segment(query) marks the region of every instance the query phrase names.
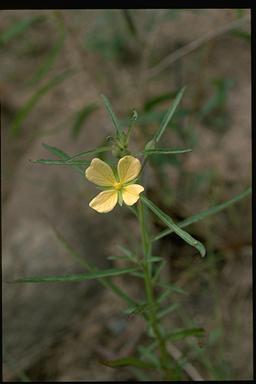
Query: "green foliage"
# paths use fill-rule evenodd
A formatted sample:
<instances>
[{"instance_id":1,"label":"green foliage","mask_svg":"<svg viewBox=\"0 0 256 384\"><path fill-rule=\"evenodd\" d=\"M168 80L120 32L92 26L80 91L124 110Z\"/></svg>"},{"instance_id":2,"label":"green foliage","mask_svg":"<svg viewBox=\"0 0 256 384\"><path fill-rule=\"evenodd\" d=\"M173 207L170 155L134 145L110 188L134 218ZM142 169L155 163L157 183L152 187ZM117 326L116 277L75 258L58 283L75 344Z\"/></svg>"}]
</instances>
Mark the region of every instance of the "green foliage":
<instances>
[{"instance_id":1,"label":"green foliage","mask_svg":"<svg viewBox=\"0 0 256 384\"><path fill-rule=\"evenodd\" d=\"M86 105L75 114L74 124L73 124L71 132L73 137L73 138L77 138L83 127L83 126L87 120L92 114L92 113L98 109L98 107L95 103L91 103L87 105Z\"/></svg>"},{"instance_id":2,"label":"green foliage","mask_svg":"<svg viewBox=\"0 0 256 384\"><path fill-rule=\"evenodd\" d=\"M107 112L108 112L109 115L116 130L116 134L118 138L121 135L122 131L120 123L114 112L110 103L108 99L105 95L101 95Z\"/></svg>"},{"instance_id":3,"label":"green foliage","mask_svg":"<svg viewBox=\"0 0 256 384\"><path fill-rule=\"evenodd\" d=\"M216 205L213 207L207 210L201 212L186 219L179 223L178 224L179 227L182 228L192 224L200 220L204 219L225 209L242 199L248 196L252 193L252 188L250 187L246 189L246 190L230 199L223 203ZM162 238L163 237L168 235L175 231L171 230L173 229L166 229L153 238L152 241L156 241Z\"/></svg>"},{"instance_id":4,"label":"green foliage","mask_svg":"<svg viewBox=\"0 0 256 384\"><path fill-rule=\"evenodd\" d=\"M14 280L13 283L47 283L70 282L75 282L84 281L101 278L103 277L118 276L122 274L131 273L136 270L133 268L119 268L121 269L114 268L116 269L111 269L107 270L91 272L91 273L73 275L53 276L47 276L37 277L39 276L22 278Z\"/></svg>"},{"instance_id":5,"label":"green foliage","mask_svg":"<svg viewBox=\"0 0 256 384\"><path fill-rule=\"evenodd\" d=\"M166 114L159 128L153 138L153 141L155 145L158 143L166 129L172 118L174 114L176 109L180 102L183 96L185 89L185 87L183 87L179 92L176 97L173 103Z\"/></svg>"},{"instance_id":6,"label":"green foliage","mask_svg":"<svg viewBox=\"0 0 256 384\"><path fill-rule=\"evenodd\" d=\"M61 28L60 35L50 50L46 58L40 66L36 72L29 81L28 84L30 85L34 85L40 82L48 73L53 66L61 51L64 45L66 35L65 31Z\"/></svg>"},{"instance_id":7,"label":"green foliage","mask_svg":"<svg viewBox=\"0 0 256 384\"><path fill-rule=\"evenodd\" d=\"M176 225L170 217L159 209L155 204L143 195L142 194L141 199L149 209L151 209L153 213L157 216L174 232L186 242L190 245L196 248L200 253L203 258L206 254L206 251L204 246L202 243L195 239L189 234L183 230L177 225Z\"/></svg>"},{"instance_id":8,"label":"green foliage","mask_svg":"<svg viewBox=\"0 0 256 384\"><path fill-rule=\"evenodd\" d=\"M142 153L148 156L151 155L163 155L178 154L190 152L193 150L191 149L180 149L162 148L159 148L155 149L145 149Z\"/></svg>"},{"instance_id":9,"label":"green foliage","mask_svg":"<svg viewBox=\"0 0 256 384\"><path fill-rule=\"evenodd\" d=\"M170 332L166 335L167 339L169 339L173 341L181 340L187 337L194 336L194 337L198 337L200 338L205 336L205 330L202 328L193 328L191 329L181 329L171 332Z\"/></svg>"},{"instance_id":10,"label":"green foliage","mask_svg":"<svg viewBox=\"0 0 256 384\"><path fill-rule=\"evenodd\" d=\"M45 144L43 144L43 147L49 151L51 153L57 157L57 158L62 159L65 161L67 161L70 159L69 155L68 155L63 151L55 147ZM78 164L67 164L69 165L75 169L81 174L84 175L84 167ZM36 160L35 162L37 162Z\"/></svg>"},{"instance_id":11,"label":"green foliage","mask_svg":"<svg viewBox=\"0 0 256 384\"><path fill-rule=\"evenodd\" d=\"M157 367L153 364L148 362L145 362L137 358L131 357L126 357L122 358L114 360L104 360L98 361L102 364L109 367L114 368L122 367L131 366L144 369L154 369Z\"/></svg>"},{"instance_id":12,"label":"green foliage","mask_svg":"<svg viewBox=\"0 0 256 384\"><path fill-rule=\"evenodd\" d=\"M224 132L229 128L230 122L230 116L227 110L227 102L228 96L230 91L234 85L234 80L225 78L223 79L217 79L212 82L214 88L214 92L212 96L207 100L199 113L199 116L202 120L205 125L211 128L217 128L219 131Z\"/></svg>"},{"instance_id":13,"label":"green foliage","mask_svg":"<svg viewBox=\"0 0 256 384\"><path fill-rule=\"evenodd\" d=\"M26 18L16 21L9 27L0 34L0 48L8 43L13 39L19 37L29 29L30 27L43 21L45 18L44 16L40 15L41 16L37 16Z\"/></svg>"},{"instance_id":14,"label":"green foliage","mask_svg":"<svg viewBox=\"0 0 256 384\"><path fill-rule=\"evenodd\" d=\"M67 77L71 76L74 72L70 70L68 70L56 76L38 89L36 91L19 110L13 120L10 130L12 135L16 136L21 133L21 128L22 124L27 117L28 115L43 96L49 92L55 87L64 81Z\"/></svg>"},{"instance_id":15,"label":"green foliage","mask_svg":"<svg viewBox=\"0 0 256 384\"><path fill-rule=\"evenodd\" d=\"M176 96L175 92L165 92L167 93L162 93L159 95L151 97L145 101L144 106L144 111L146 112L156 108L155 107L162 104L163 102L171 100Z\"/></svg>"}]
</instances>

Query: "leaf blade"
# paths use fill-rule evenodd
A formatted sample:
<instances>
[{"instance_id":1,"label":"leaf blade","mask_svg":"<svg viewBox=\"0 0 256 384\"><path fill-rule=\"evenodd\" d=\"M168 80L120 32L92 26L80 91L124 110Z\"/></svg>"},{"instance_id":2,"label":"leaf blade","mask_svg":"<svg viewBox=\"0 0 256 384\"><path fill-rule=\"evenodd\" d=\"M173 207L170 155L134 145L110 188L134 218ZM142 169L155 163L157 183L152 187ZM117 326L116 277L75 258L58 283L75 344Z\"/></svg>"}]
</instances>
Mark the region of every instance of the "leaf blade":
<instances>
[{"instance_id":1,"label":"leaf blade","mask_svg":"<svg viewBox=\"0 0 256 384\"><path fill-rule=\"evenodd\" d=\"M176 224L174 222L170 217L159 209L153 202L148 199L143 195L141 195L141 199L153 213L157 216L171 229L186 242L197 249L203 258L206 254L206 251L204 246L202 243L195 239L188 233L183 230Z\"/></svg>"},{"instance_id":2,"label":"leaf blade","mask_svg":"<svg viewBox=\"0 0 256 384\"><path fill-rule=\"evenodd\" d=\"M133 367L149 369L151 368L155 369L157 367L153 364L148 362L145 362L137 358L131 357L125 357L123 358L122 358L114 360L104 360L98 361L102 364L112 368L129 366L133 366Z\"/></svg>"},{"instance_id":3,"label":"leaf blade","mask_svg":"<svg viewBox=\"0 0 256 384\"><path fill-rule=\"evenodd\" d=\"M235 203L244 198L248 196L252 193L252 188L250 187L246 189L246 190L230 199L223 203L217 205L217 206L210 208L207 210L203 211L184 220L177 224L180 228L182 228L192 224L205 218L219 212ZM170 229L166 229L154 237L151 241L156 241L172 233L174 231Z\"/></svg>"},{"instance_id":4,"label":"leaf blade","mask_svg":"<svg viewBox=\"0 0 256 384\"><path fill-rule=\"evenodd\" d=\"M78 274L74 275L49 276L44 276L40 277L36 276L22 278L16 279L12 282L15 283L47 283L70 282L74 282L85 281L104 277L117 276L121 275L122 274L130 273L136 271L136 269L134 268L115 268L113 269L106 270L100 271L93 271L89 273Z\"/></svg>"},{"instance_id":5,"label":"leaf blade","mask_svg":"<svg viewBox=\"0 0 256 384\"><path fill-rule=\"evenodd\" d=\"M105 107L109 115L110 116L114 126L116 129L117 136L118 134L119 136L122 132L119 120L118 119L114 112L110 103L108 99L105 95L102 94L101 96L103 100Z\"/></svg>"},{"instance_id":6,"label":"leaf blade","mask_svg":"<svg viewBox=\"0 0 256 384\"><path fill-rule=\"evenodd\" d=\"M191 149L180 149L162 148L157 148L153 149L145 149L143 152L143 154L149 155L153 155L178 154L190 152L193 150Z\"/></svg>"},{"instance_id":7,"label":"leaf blade","mask_svg":"<svg viewBox=\"0 0 256 384\"><path fill-rule=\"evenodd\" d=\"M155 145L159 141L168 125L174 114L176 109L182 98L185 90L185 87L183 87L179 92L176 97L174 101L164 117L159 129L156 133L154 137L154 139Z\"/></svg>"}]
</instances>

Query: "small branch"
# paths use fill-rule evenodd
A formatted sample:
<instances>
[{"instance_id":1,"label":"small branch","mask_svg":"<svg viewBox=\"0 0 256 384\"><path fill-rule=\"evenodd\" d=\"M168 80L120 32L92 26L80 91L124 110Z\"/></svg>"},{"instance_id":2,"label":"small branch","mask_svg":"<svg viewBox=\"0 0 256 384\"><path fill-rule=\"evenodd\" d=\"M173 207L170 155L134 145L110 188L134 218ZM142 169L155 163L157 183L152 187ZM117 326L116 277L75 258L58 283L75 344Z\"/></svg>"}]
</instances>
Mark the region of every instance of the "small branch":
<instances>
[{"instance_id":1,"label":"small branch","mask_svg":"<svg viewBox=\"0 0 256 384\"><path fill-rule=\"evenodd\" d=\"M161 61L155 66L148 70L145 76L147 78L153 78L166 69L172 64L176 61L195 50L207 42L233 29L238 28L250 20L250 15L241 18L219 28L219 29L211 31L207 33L203 36L191 42L177 50L173 52Z\"/></svg>"}]
</instances>

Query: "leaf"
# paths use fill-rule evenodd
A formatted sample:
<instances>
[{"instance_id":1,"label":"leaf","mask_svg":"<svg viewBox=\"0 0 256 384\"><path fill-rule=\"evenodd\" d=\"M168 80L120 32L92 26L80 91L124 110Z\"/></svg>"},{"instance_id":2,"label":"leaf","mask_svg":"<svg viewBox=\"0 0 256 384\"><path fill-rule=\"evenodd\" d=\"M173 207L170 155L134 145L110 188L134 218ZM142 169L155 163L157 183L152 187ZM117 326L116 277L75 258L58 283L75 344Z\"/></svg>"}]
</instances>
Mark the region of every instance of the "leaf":
<instances>
[{"instance_id":1,"label":"leaf","mask_svg":"<svg viewBox=\"0 0 256 384\"><path fill-rule=\"evenodd\" d=\"M118 276L122 274L131 273L137 270L133 268L122 268L120 269L112 269L100 271L94 271L90 273L79 274L75 275L45 276L39 277L41 276L35 276L31 277L21 278L14 280L13 283L44 283L67 282L73 282L84 281L105 277L114 276Z\"/></svg>"},{"instance_id":2,"label":"leaf","mask_svg":"<svg viewBox=\"0 0 256 384\"><path fill-rule=\"evenodd\" d=\"M106 152L111 150L111 147L107 146L100 146L97 148L92 150L88 150L77 153L71 156L70 155L70 160L71 160L78 157L87 156L93 156L99 153L101 153Z\"/></svg>"},{"instance_id":3,"label":"leaf","mask_svg":"<svg viewBox=\"0 0 256 384\"><path fill-rule=\"evenodd\" d=\"M158 304L162 303L162 302L168 298L169 298L170 294L174 292L187 295L186 294L188 293L181 288L173 284L163 285L165 284L159 284L157 285L161 287L166 289L165 290L162 294L161 294L157 300Z\"/></svg>"},{"instance_id":4,"label":"leaf","mask_svg":"<svg viewBox=\"0 0 256 384\"><path fill-rule=\"evenodd\" d=\"M148 148L150 149L145 149L143 152L143 154L150 155L158 155L173 154L177 154L190 152L193 150L191 149L178 149L160 148L152 149Z\"/></svg>"},{"instance_id":5,"label":"leaf","mask_svg":"<svg viewBox=\"0 0 256 384\"><path fill-rule=\"evenodd\" d=\"M217 205L205 211L203 211L184 220L178 223L177 225L181 228L185 227L191 224L208 217L219 212L235 203L244 198L250 195L252 191L252 187L250 187L246 189L246 190L223 203ZM156 241L172 233L174 231L171 229L166 229L153 238L151 241Z\"/></svg>"},{"instance_id":6,"label":"leaf","mask_svg":"<svg viewBox=\"0 0 256 384\"><path fill-rule=\"evenodd\" d=\"M114 112L108 99L105 95L101 95L106 109L110 116L114 126L116 129L116 133L118 137L121 133L122 133L120 123Z\"/></svg>"},{"instance_id":7,"label":"leaf","mask_svg":"<svg viewBox=\"0 0 256 384\"><path fill-rule=\"evenodd\" d=\"M154 262L152 263L157 262L162 262L163 258L161 257L153 256L149 258L148 257L147 262Z\"/></svg>"},{"instance_id":8,"label":"leaf","mask_svg":"<svg viewBox=\"0 0 256 384\"><path fill-rule=\"evenodd\" d=\"M91 115L92 113L98 109L98 106L94 103L90 103L90 104L85 106L80 110L76 113L74 123L72 127L72 136L75 138L77 138L82 129L83 125L86 121Z\"/></svg>"},{"instance_id":9,"label":"leaf","mask_svg":"<svg viewBox=\"0 0 256 384\"><path fill-rule=\"evenodd\" d=\"M29 81L28 84L30 85L34 85L44 78L46 75L50 70L54 64L64 44L66 35L64 31L65 30L62 30L59 37L55 43L50 50L45 60L42 65L41 65L33 76Z\"/></svg>"},{"instance_id":10,"label":"leaf","mask_svg":"<svg viewBox=\"0 0 256 384\"><path fill-rule=\"evenodd\" d=\"M51 153L57 157L63 159L69 159L69 156L63 151L62 150L44 143L42 143L42 146L46 149Z\"/></svg>"},{"instance_id":11,"label":"leaf","mask_svg":"<svg viewBox=\"0 0 256 384\"><path fill-rule=\"evenodd\" d=\"M56 229L57 228L52 227L55 234L64 247L73 258L81 264L84 268L90 272L94 272L98 270L95 266L90 264L86 259L76 252L76 251L66 240ZM136 301L135 301L120 288L111 281L111 278L107 277L103 277L98 280L104 287L106 287L110 288L113 292L127 303L127 304L132 305L137 305Z\"/></svg>"},{"instance_id":12,"label":"leaf","mask_svg":"<svg viewBox=\"0 0 256 384\"><path fill-rule=\"evenodd\" d=\"M41 15L42 16L37 16L29 18L22 19L15 22L9 27L0 34L0 46L2 46L6 44L12 39L19 36L20 35L25 32L28 28L37 23L42 21L46 18L45 17Z\"/></svg>"},{"instance_id":13,"label":"leaf","mask_svg":"<svg viewBox=\"0 0 256 384\"><path fill-rule=\"evenodd\" d=\"M167 112L161 124L159 129L156 133L154 137L154 140L155 144L159 141L164 132L168 125L175 111L183 96L185 89L185 87L183 87L178 94L175 99L172 105Z\"/></svg>"},{"instance_id":14,"label":"leaf","mask_svg":"<svg viewBox=\"0 0 256 384\"><path fill-rule=\"evenodd\" d=\"M144 369L151 369L151 368L155 369L157 367L153 364L148 362L145 362L137 358L131 357L125 357L123 358L122 358L114 360L103 360L99 361L99 363L112 368L120 367L131 366Z\"/></svg>"},{"instance_id":15,"label":"leaf","mask_svg":"<svg viewBox=\"0 0 256 384\"><path fill-rule=\"evenodd\" d=\"M251 42L251 33L243 30L234 30L229 32L231 33L231 34L242 39L243 39L249 43Z\"/></svg>"},{"instance_id":16,"label":"leaf","mask_svg":"<svg viewBox=\"0 0 256 384\"><path fill-rule=\"evenodd\" d=\"M200 253L202 257L204 257L206 253L205 247L202 243L195 239L188 233L183 230L175 224L173 220L166 214L159 209L153 202L148 199L143 195L141 195L141 199L152 212L157 216L171 229L180 237L186 242L190 245L196 248Z\"/></svg>"},{"instance_id":17,"label":"leaf","mask_svg":"<svg viewBox=\"0 0 256 384\"><path fill-rule=\"evenodd\" d=\"M14 118L13 122L12 122L10 130L12 135L16 135L20 133L21 129L21 125L38 101L53 88L58 85L68 77L72 74L74 73L74 71L68 70L64 72L63 73L56 76L41 87L31 96L19 110Z\"/></svg>"},{"instance_id":18,"label":"leaf","mask_svg":"<svg viewBox=\"0 0 256 384\"><path fill-rule=\"evenodd\" d=\"M204 337L205 335L205 330L202 328L193 328L189 329L180 329L180 330L168 333L167 332L166 338L174 341L183 339L190 336L200 337Z\"/></svg>"},{"instance_id":19,"label":"leaf","mask_svg":"<svg viewBox=\"0 0 256 384\"><path fill-rule=\"evenodd\" d=\"M172 303L172 304L168 306L162 310L158 312L158 314L157 318L160 319L164 317L168 314L176 310L180 305L179 303Z\"/></svg>"},{"instance_id":20,"label":"leaf","mask_svg":"<svg viewBox=\"0 0 256 384\"><path fill-rule=\"evenodd\" d=\"M82 160L72 160L68 158L67 160L59 160L45 159L31 160L32 163L36 163L48 165L89 165L90 163L90 161Z\"/></svg>"},{"instance_id":21,"label":"leaf","mask_svg":"<svg viewBox=\"0 0 256 384\"><path fill-rule=\"evenodd\" d=\"M57 157L66 160L70 160L69 154L68 156L64 151L63 151L55 147L53 147L49 145L42 143L43 147L45 148L51 153ZM73 165L69 163L70 164L66 164L69 165L75 169L82 175L84 175L84 167L80 165L77 164Z\"/></svg>"}]
</instances>

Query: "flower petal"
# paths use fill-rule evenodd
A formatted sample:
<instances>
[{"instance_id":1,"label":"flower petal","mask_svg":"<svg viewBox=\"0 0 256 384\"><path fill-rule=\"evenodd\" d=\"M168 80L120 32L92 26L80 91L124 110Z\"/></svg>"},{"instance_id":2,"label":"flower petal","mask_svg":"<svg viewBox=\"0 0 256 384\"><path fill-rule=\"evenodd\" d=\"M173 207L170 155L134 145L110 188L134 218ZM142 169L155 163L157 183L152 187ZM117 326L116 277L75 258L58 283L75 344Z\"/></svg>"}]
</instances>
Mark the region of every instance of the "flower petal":
<instances>
[{"instance_id":1,"label":"flower petal","mask_svg":"<svg viewBox=\"0 0 256 384\"><path fill-rule=\"evenodd\" d=\"M110 166L106 163L98 158L94 158L91 163L89 167L86 169L85 173L85 177L90 181L97 185L102 186L111 186L115 184L116 183L116 179L112 170Z\"/></svg>"},{"instance_id":2,"label":"flower petal","mask_svg":"<svg viewBox=\"0 0 256 384\"><path fill-rule=\"evenodd\" d=\"M141 165L139 160L133 157L134 156L127 155L120 159L117 167L119 179L121 183L126 183L133 180L134 179L139 175L141 169Z\"/></svg>"},{"instance_id":3,"label":"flower petal","mask_svg":"<svg viewBox=\"0 0 256 384\"><path fill-rule=\"evenodd\" d=\"M123 188L122 196L125 203L126 204L130 206L136 203L139 198L139 194L144 191L144 187L138 184L132 184Z\"/></svg>"},{"instance_id":4,"label":"flower petal","mask_svg":"<svg viewBox=\"0 0 256 384\"><path fill-rule=\"evenodd\" d=\"M95 210L100 213L105 213L110 211L114 208L117 203L118 197L118 192L114 190L110 190L108 191L104 191L98 194L89 204L89 206Z\"/></svg>"}]
</instances>

